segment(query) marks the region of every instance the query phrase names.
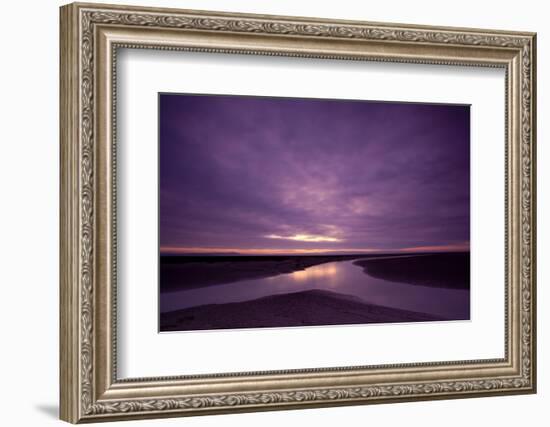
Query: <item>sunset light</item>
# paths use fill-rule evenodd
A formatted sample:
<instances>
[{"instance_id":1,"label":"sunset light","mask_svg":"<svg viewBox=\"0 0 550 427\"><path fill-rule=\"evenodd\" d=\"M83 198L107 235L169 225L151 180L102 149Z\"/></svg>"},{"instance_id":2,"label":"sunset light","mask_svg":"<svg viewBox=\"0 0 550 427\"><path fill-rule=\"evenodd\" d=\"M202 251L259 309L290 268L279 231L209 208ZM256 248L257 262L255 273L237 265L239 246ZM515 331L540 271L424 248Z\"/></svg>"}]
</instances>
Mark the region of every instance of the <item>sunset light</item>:
<instances>
[{"instance_id":1,"label":"sunset light","mask_svg":"<svg viewBox=\"0 0 550 427\"><path fill-rule=\"evenodd\" d=\"M306 234L297 234L289 236L284 236L275 234L271 234L264 237L271 239L277 239L297 241L306 242L340 242L343 240L333 237L316 235Z\"/></svg>"}]
</instances>

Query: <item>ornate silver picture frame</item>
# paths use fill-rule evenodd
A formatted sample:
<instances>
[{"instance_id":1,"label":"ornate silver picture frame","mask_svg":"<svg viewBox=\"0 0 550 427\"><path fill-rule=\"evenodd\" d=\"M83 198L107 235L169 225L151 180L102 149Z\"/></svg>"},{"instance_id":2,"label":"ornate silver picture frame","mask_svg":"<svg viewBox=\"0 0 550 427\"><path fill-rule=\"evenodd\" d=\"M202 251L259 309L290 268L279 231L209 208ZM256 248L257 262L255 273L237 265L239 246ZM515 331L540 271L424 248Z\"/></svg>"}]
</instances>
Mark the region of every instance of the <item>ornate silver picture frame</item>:
<instances>
[{"instance_id":1,"label":"ornate silver picture frame","mask_svg":"<svg viewBox=\"0 0 550 427\"><path fill-rule=\"evenodd\" d=\"M61 7L60 70L61 203L60 270L60 417L71 423L299 408L530 393L536 392L536 190L535 149L536 37L534 33L359 22L76 3ZM505 254L494 254L505 259L504 349L502 358L416 363L351 366L196 375L121 379L117 374L117 256L116 115L117 52L122 49L144 49L254 55L455 66L492 67L503 69L506 75L502 95L505 100L505 139L501 144L505 154L505 213ZM488 163L485 173L492 173Z\"/></svg>"}]
</instances>

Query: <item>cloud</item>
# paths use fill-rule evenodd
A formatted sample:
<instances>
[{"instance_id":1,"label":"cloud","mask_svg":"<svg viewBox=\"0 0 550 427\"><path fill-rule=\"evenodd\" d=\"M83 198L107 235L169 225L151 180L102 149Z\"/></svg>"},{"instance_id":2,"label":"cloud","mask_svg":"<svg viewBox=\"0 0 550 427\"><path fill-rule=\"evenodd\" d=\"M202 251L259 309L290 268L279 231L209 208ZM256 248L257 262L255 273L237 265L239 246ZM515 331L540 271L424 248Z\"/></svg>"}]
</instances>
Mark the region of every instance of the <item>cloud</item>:
<instances>
[{"instance_id":1,"label":"cloud","mask_svg":"<svg viewBox=\"0 0 550 427\"><path fill-rule=\"evenodd\" d=\"M295 241L308 242L341 242L344 240L333 237L316 235L308 234L297 234L289 236L283 236L275 234L265 235L266 238L273 239L278 239Z\"/></svg>"},{"instance_id":2,"label":"cloud","mask_svg":"<svg viewBox=\"0 0 550 427\"><path fill-rule=\"evenodd\" d=\"M221 96L163 95L160 99L160 244L167 247L208 247L284 249L315 249L322 241L328 249L363 248L396 249L410 247L455 245L469 240L470 222L469 108L465 106Z\"/></svg>"}]
</instances>

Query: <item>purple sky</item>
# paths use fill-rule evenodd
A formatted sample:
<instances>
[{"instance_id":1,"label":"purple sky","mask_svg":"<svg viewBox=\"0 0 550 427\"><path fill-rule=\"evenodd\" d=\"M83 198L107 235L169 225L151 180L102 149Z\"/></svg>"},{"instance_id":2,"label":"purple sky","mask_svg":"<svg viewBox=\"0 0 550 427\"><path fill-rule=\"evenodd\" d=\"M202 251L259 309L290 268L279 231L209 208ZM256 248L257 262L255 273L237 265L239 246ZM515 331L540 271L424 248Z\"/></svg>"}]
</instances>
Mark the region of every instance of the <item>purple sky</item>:
<instances>
[{"instance_id":1,"label":"purple sky","mask_svg":"<svg viewBox=\"0 0 550 427\"><path fill-rule=\"evenodd\" d=\"M458 249L469 248L470 171L469 160L470 110L468 106L330 100L160 94L160 243L162 252L219 252L264 253L321 251Z\"/></svg>"}]
</instances>

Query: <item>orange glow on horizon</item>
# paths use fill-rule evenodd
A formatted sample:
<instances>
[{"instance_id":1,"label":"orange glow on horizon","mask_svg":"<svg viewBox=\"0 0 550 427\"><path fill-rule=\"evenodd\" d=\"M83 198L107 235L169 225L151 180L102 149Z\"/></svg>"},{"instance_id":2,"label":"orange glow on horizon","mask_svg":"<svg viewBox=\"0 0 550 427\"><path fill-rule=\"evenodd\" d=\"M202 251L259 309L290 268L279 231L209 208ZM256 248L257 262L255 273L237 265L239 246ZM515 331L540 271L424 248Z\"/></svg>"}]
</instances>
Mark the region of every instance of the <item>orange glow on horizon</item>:
<instances>
[{"instance_id":1,"label":"orange glow on horizon","mask_svg":"<svg viewBox=\"0 0 550 427\"><path fill-rule=\"evenodd\" d=\"M464 242L460 244L447 245L431 246L421 246L415 247L403 248L398 251L403 252L441 252L468 251L470 250L470 246L469 242Z\"/></svg>"},{"instance_id":2,"label":"orange glow on horizon","mask_svg":"<svg viewBox=\"0 0 550 427\"><path fill-rule=\"evenodd\" d=\"M346 254L369 253L388 253L441 252L469 251L470 247L469 242L464 242L460 244L456 244L435 246L424 246L401 248L391 249L369 248L317 248L295 249L255 248L244 249L242 248L233 248L213 247L209 248L201 247L161 247L160 252L165 254L169 253L174 254L219 254L260 255L305 255L328 254Z\"/></svg>"}]
</instances>

